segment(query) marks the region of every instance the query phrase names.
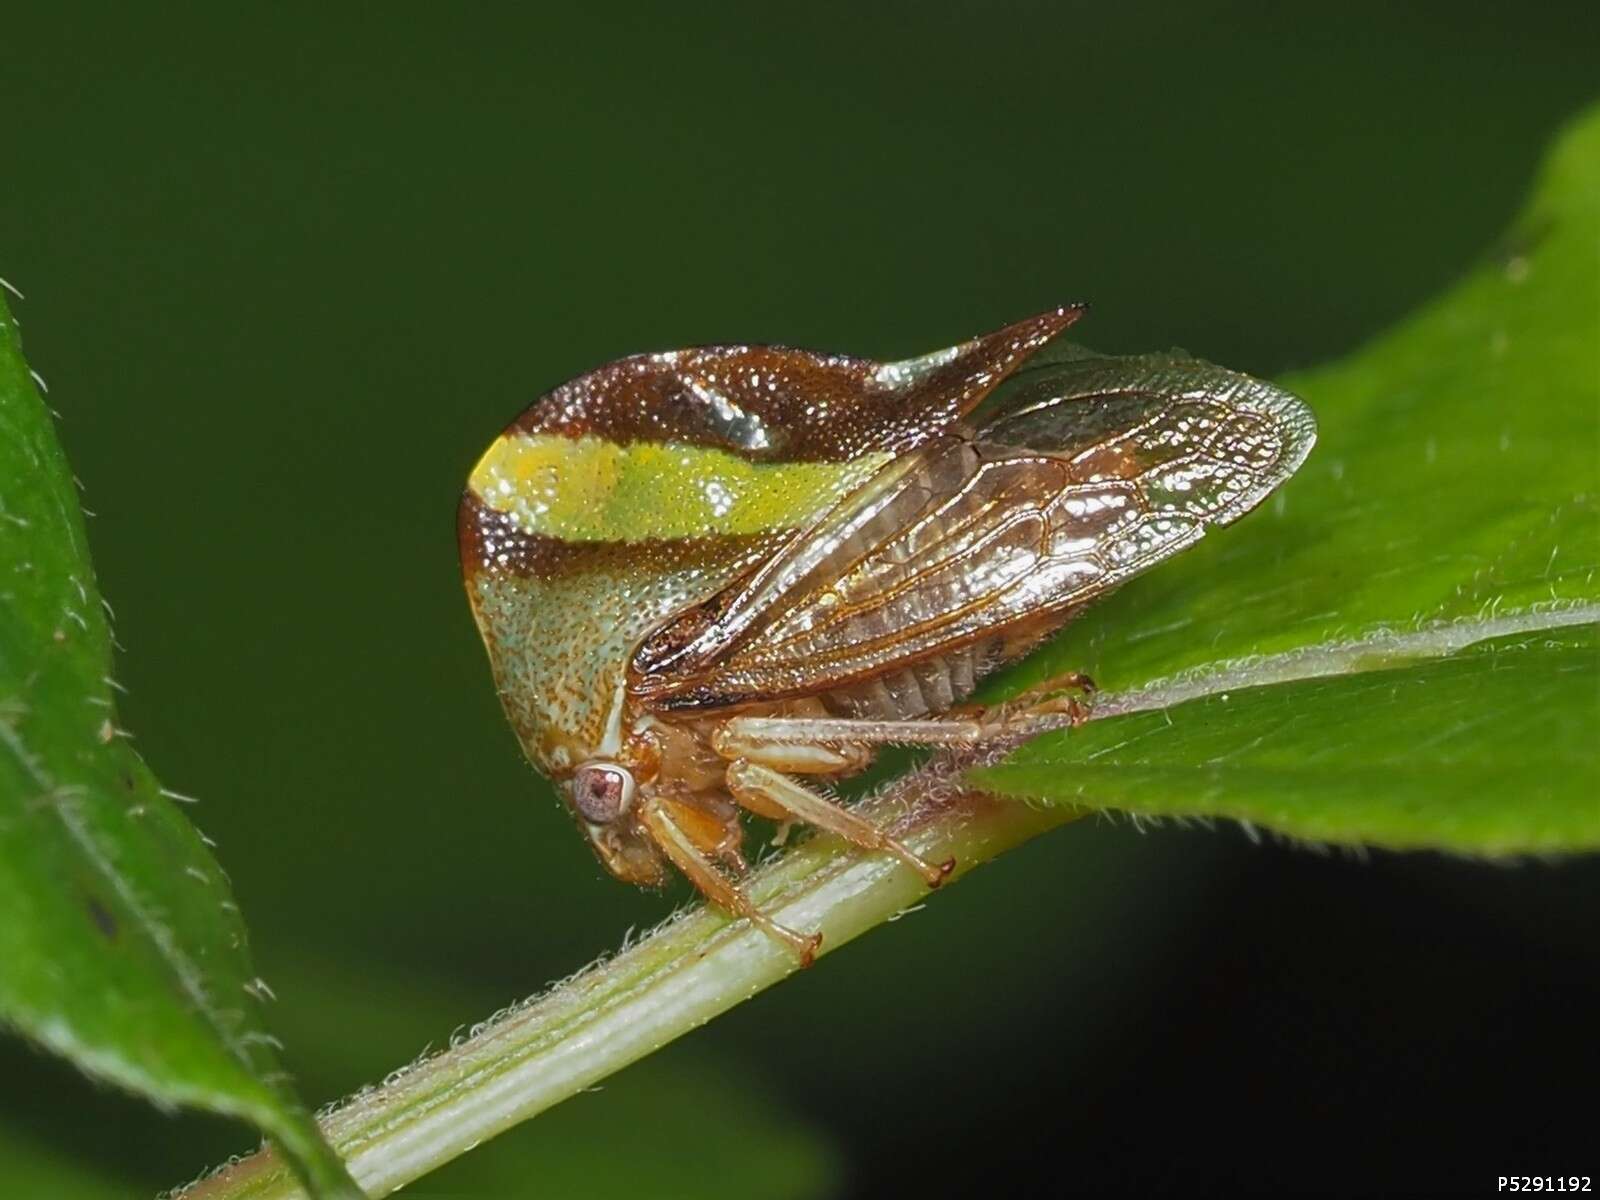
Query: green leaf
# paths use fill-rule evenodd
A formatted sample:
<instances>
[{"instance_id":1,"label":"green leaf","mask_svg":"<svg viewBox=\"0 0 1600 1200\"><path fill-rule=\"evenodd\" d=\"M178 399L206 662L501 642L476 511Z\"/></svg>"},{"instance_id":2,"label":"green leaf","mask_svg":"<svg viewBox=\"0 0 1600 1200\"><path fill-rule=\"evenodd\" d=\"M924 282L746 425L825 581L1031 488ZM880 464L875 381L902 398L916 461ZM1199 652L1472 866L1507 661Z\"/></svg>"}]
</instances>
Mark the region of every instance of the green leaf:
<instances>
[{"instance_id":1,"label":"green leaf","mask_svg":"<svg viewBox=\"0 0 1600 1200\"><path fill-rule=\"evenodd\" d=\"M1600 845L1600 759L1593 746L1600 667L1600 625L1491 639L1456 654L1406 667L1302 680L1211 695L1162 709L1087 724L1062 743L1032 744L979 776L996 790L1153 816L1222 816L1317 841L1354 841L1400 849L1431 847L1496 854L1558 852ZM1425 712L1429 732L1421 745L1414 713Z\"/></svg>"},{"instance_id":2,"label":"green leaf","mask_svg":"<svg viewBox=\"0 0 1600 1200\"><path fill-rule=\"evenodd\" d=\"M1298 475L1258 512L1125 588L1002 683L1013 687L1068 669L1084 669L1113 691L1094 730L1049 737L983 777L986 785L1018 795L1160 812L1235 814L1318 839L1494 852L1598 846L1591 799L1572 787L1541 791L1540 770L1514 744L1520 725L1486 694L1498 688L1504 654L1483 654L1380 679L1279 687L1243 699L1237 689L1315 676L1348 675L1447 654L1485 639L1600 620L1600 322L1600 114L1598 108L1576 123L1555 146L1528 207L1500 248L1449 293L1346 361L1283 381L1317 413L1322 441ZM1359 806L1347 788L1307 768L1278 779L1279 796L1265 797L1266 764L1245 751L1253 737L1284 750L1345 698L1381 696L1403 685L1407 704L1381 707L1393 736L1367 748L1341 739L1313 759L1323 771L1385 763ZM1477 765L1517 784L1468 801L1445 749L1475 671L1487 714ZM1573 673L1540 702L1568 706L1546 716L1549 738L1567 737L1575 719L1596 716L1593 659L1569 647ZM1203 696L1217 699L1172 711L1175 746L1153 747L1163 717L1120 715ZM1096 753L1093 789L1066 777ZM1515 677L1555 662L1527 651ZM1388 822L1374 819L1385 798L1397 809ZM1397 763L1410 739L1402 786ZM1594 754L1573 742L1568 755Z\"/></svg>"},{"instance_id":3,"label":"green leaf","mask_svg":"<svg viewBox=\"0 0 1600 1200\"><path fill-rule=\"evenodd\" d=\"M318 1196L360 1195L282 1078L274 1045L261 1022L243 926L227 881L205 844L117 729L111 682L111 636L88 556L84 526L69 468L22 356L15 323L0 296L0 1019L89 1072L166 1104L187 1104L245 1118L281 1144Z\"/></svg>"}]
</instances>

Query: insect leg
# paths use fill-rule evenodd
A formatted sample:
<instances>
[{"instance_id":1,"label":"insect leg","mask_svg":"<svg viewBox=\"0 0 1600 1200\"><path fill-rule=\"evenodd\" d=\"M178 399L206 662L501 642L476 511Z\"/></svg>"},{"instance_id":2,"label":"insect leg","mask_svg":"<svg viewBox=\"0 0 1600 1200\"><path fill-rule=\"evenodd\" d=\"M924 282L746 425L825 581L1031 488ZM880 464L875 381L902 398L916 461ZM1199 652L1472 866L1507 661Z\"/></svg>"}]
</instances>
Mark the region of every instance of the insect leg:
<instances>
[{"instance_id":1,"label":"insect leg","mask_svg":"<svg viewBox=\"0 0 1600 1200\"><path fill-rule=\"evenodd\" d=\"M797 955L801 966L810 966L823 940L820 932L807 936L773 920L753 904L744 891L724 877L714 864L695 844L689 835L665 810L661 804L651 803L644 806L642 817L654 841L681 872L714 904L735 916L748 919L765 933L783 943Z\"/></svg>"},{"instance_id":2,"label":"insect leg","mask_svg":"<svg viewBox=\"0 0 1600 1200\"><path fill-rule=\"evenodd\" d=\"M1041 732L1056 725L1049 718L1065 714L1074 725L1086 718L1085 704L1076 697L1057 694L1067 685L1058 678L1000 705L971 709L971 715L909 720L885 720L838 718L737 716L728 719L712 736L712 747L727 760L748 759L796 774L849 774L866 766L863 748L888 744L955 747L981 744L993 738L1032 732L1030 726L1037 721Z\"/></svg>"},{"instance_id":3,"label":"insect leg","mask_svg":"<svg viewBox=\"0 0 1600 1200\"><path fill-rule=\"evenodd\" d=\"M1068 671L1043 680L1007 701L977 710L979 718L989 723L1004 724L1025 718L1055 714L1066 714L1074 726L1087 720L1089 701L1098 689L1092 677L1080 672ZM1064 694L1077 691L1080 695Z\"/></svg>"},{"instance_id":4,"label":"insect leg","mask_svg":"<svg viewBox=\"0 0 1600 1200\"><path fill-rule=\"evenodd\" d=\"M846 774L867 764L856 761L862 747L888 744L958 746L976 742L993 731L978 719L879 720L799 717L734 717L728 719L712 736L712 745L718 754L730 760L745 759L762 762L777 769L804 774Z\"/></svg>"},{"instance_id":5,"label":"insect leg","mask_svg":"<svg viewBox=\"0 0 1600 1200\"><path fill-rule=\"evenodd\" d=\"M921 874L930 887L938 887L955 867L954 857L935 865L920 857L899 841L854 812L819 795L781 773L758 763L740 760L732 763L727 772L728 787L735 800L761 815L780 810L787 818L800 820L832 833L861 849L889 851Z\"/></svg>"}]
</instances>

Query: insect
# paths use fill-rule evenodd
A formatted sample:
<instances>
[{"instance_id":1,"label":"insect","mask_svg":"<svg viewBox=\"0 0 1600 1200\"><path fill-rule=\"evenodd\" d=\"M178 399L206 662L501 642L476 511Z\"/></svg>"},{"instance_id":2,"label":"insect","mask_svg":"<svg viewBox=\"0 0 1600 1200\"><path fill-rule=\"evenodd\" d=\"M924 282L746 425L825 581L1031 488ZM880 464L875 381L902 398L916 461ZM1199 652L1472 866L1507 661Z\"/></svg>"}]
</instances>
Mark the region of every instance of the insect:
<instances>
[{"instance_id":1,"label":"insect","mask_svg":"<svg viewBox=\"0 0 1600 1200\"><path fill-rule=\"evenodd\" d=\"M820 827L867 851L890 852L935 887L955 864L928 861L818 787L862 770L885 743L966 746L1048 711L1078 711L1056 693L1087 681L1068 675L1027 702L990 710L968 703L979 679L1038 644L1110 589L1249 511L1300 465L1316 438L1311 412L1292 394L1178 353L1118 359L1048 344L1082 313L1069 305L925 357L889 364L765 345L708 347L624 358L560 386L523 411L475 465L458 513L464 583L506 713L530 761L552 779L603 864L623 881L658 886L672 864L718 906L757 925L809 962L821 939L780 925L745 896L740 811Z\"/></svg>"}]
</instances>

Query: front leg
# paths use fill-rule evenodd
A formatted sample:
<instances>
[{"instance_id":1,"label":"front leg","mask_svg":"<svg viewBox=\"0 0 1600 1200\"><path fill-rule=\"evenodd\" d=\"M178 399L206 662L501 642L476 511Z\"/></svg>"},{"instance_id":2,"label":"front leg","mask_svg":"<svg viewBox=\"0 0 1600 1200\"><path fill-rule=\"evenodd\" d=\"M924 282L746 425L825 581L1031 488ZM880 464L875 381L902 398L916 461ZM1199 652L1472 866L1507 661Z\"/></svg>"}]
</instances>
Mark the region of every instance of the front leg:
<instances>
[{"instance_id":1,"label":"front leg","mask_svg":"<svg viewBox=\"0 0 1600 1200\"><path fill-rule=\"evenodd\" d=\"M804 935L774 920L752 902L742 888L726 879L698 845L690 830L673 815L670 802L650 800L642 807L641 818L655 843L702 894L730 915L747 919L771 937L785 945L794 953L802 967L810 966L822 942L822 933Z\"/></svg>"}]
</instances>

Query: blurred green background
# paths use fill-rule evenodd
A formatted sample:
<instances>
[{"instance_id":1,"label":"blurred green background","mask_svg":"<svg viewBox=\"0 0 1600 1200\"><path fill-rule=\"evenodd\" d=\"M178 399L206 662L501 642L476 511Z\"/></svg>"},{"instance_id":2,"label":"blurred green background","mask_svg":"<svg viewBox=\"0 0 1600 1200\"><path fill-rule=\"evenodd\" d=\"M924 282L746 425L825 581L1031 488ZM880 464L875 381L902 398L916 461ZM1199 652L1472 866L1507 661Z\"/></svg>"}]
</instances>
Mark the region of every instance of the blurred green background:
<instances>
[{"instance_id":1,"label":"blurred green background","mask_svg":"<svg viewBox=\"0 0 1600 1200\"><path fill-rule=\"evenodd\" d=\"M292 1066L313 1104L334 1099L607 949L687 898L634 892L607 879L520 755L496 704L455 570L453 508L468 466L506 420L554 383L627 352L717 341L776 341L892 358L936 348L1064 300L1093 301L1078 338L1104 351L1183 348L1265 376L1339 356L1438 291L1489 248L1516 209L1547 137L1596 93L1600 6L1057 4L880 5L297 9L11 6L0 20L6 186L0 190L0 273L28 295L16 308L84 490L101 584L117 611L124 721L167 786L203 798L193 814L233 878ZM425 1195L877 1195L894 1184L1232 1189L1483 1181L1508 1169L1560 1172L1579 1114L1539 1103L1591 1058L1600 979L1593 865L1500 869L1435 858L1320 856L1217 832L1097 824L1057 832L613 1081L416 1186ZM0 1042L0 1183L8 1153L70 1162L87 1195L152 1192L250 1144L246 1130L204 1117L159 1115L10 1040Z\"/></svg>"}]
</instances>

